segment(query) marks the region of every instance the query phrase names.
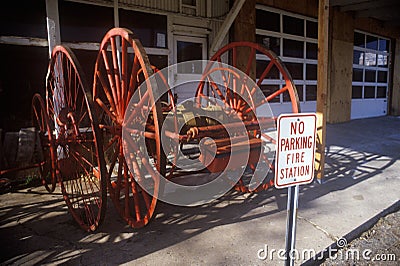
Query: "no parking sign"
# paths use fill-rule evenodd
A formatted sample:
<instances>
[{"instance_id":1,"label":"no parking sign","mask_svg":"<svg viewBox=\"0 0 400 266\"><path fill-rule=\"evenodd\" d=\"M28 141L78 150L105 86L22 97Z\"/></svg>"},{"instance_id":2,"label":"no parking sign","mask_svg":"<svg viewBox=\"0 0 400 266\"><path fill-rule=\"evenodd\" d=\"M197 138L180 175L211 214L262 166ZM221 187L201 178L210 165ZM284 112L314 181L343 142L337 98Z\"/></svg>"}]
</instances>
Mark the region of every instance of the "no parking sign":
<instances>
[{"instance_id":1,"label":"no parking sign","mask_svg":"<svg viewBox=\"0 0 400 266\"><path fill-rule=\"evenodd\" d=\"M275 188L283 188L295 185L311 183L314 176L315 140L316 130L316 115L311 113L301 113L297 114L284 114L279 116L277 123L278 133L275 166Z\"/></svg>"}]
</instances>

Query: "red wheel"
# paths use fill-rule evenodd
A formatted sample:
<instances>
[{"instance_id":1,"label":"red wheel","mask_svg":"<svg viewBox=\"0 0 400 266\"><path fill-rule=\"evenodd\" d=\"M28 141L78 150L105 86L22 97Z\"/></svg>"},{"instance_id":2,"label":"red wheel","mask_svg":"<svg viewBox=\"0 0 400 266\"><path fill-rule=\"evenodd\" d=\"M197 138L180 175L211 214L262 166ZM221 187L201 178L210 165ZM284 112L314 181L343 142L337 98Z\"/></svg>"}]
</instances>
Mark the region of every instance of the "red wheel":
<instances>
[{"instance_id":1,"label":"red wheel","mask_svg":"<svg viewBox=\"0 0 400 266\"><path fill-rule=\"evenodd\" d=\"M32 101L32 121L37 133L38 140L36 143L40 145L41 154L38 156L41 162L40 164L39 171L41 176L42 182L48 192L52 192L55 190L57 177L56 176L56 167L54 163L56 156L54 147L54 143L52 133L46 109L43 98L38 94L34 94Z\"/></svg>"},{"instance_id":2,"label":"red wheel","mask_svg":"<svg viewBox=\"0 0 400 266\"><path fill-rule=\"evenodd\" d=\"M130 111L129 116L146 125L146 140L152 161L146 160L144 151L133 143L127 143L136 151L130 155L131 160L127 162L124 156L124 145L122 137L122 127L128 104L141 83L154 73L144 49L139 40L134 38L131 31L120 28L114 28L107 33L102 41L96 62L94 74L93 95L97 113L100 119L99 124L104 141L103 145L107 167L107 180L111 198L118 212L132 228L144 227L150 220L153 215L156 205L159 188L159 179L156 174L144 175L140 167L155 167L160 173L165 174L165 156L161 154L159 120L162 116L160 102L157 102L151 113L152 120L143 116L142 110L150 110L154 101L151 87L138 95L137 102L133 103L135 109ZM150 185L152 191L147 192L140 187L136 180L142 180ZM133 165L134 173L129 170L128 163Z\"/></svg>"},{"instance_id":3,"label":"red wheel","mask_svg":"<svg viewBox=\"0 0 400 266\"><path fill-rule=\"evenodd\" d=\"M291 109L294 114L300 112L300 107L297 92L291 76L282 62L274 53L255 43L247 42L235 42L227 45L216 52L210 60L221 63L223 58L228 58L229 63L234 67L239 68L248 76L255 66L257 75L256 82L257 86L262 88L263 95L257 95L257 90L250 88L237 87L233 77L222 73L224 82L218 86L205 86L205 82L200 82L195 96L200 98L209 96L218 98L235 111L240 118L245 121L255 120L255 110L264 104L273 102L282 97L283 101L291 102ZM249 183L251 178L251 174L245 174L235 186L236 191L249 192ZM263 183L254 191L265 190L273 185L273 174L269 173ZM262 139L264 143L275 144L275 137L273 134L263 133L257 136ZM273 162L263 153L261 155L266 166L273 170ZM244 64L238 60L239 54L246 54L246 59ZM253 164L248 164L249 172L253 171L257 166ZM273 80L276 87L272 89L269 86ZM212 64L206 67L205 74L209 71ZM256 59L260 59L260 64L256 63ZM221 72L225 72L222 66ZM203 81L207 78L203 76ZM243 98L248 100L243 102ZM219 63L213 63L214 66Z\"/></svg>"},{"instance_id":4,"label":"red wheel","mask_svg":"<svg viewBox=\"0 0 400 266\"><path fill-rule=\"evenodd\" d=\"M96 117L92 115L92 98L90 93L86 91L85 80L81 68L72 52L64 46L56 46L53 50L47 76L46 96L49 124L52 128L52 136L55 142L55 147L57 154L55 160L62 192L68 208L76 222L86 231L94 231L100 224L104 218L106 207L106 184L104 176L105 166L102 148L100 142Z\"/></svg>"}]
</instances>

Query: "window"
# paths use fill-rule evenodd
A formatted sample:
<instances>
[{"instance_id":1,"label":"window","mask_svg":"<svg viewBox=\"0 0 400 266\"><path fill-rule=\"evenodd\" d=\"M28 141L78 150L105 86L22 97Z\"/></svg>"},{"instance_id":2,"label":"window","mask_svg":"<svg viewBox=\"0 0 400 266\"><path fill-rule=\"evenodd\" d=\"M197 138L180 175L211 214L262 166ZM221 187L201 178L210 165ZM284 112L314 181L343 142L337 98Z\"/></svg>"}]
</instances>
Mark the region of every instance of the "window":
<instances>
[{"instance_id":1,"label":"window","mask_svg":"<svg viewBox=\"0 0 400 266\"><path fill-rule=\"evenodd\" d=\"M183 41L177 40L177 63L178 63L195 60L202 60L203 58L203 49L204 51L203 43L199 43L187 41ZM178 73L184 73L201 74L202 72L202 65L200 64L191 64L190 66L186 64L182 65L183 64L179 64L178 67ZM187 68L189 69L183 69L185 68L183 67Z\"/></svg>"},{"instance_id":2,"label":"window","mask_svg":"<svg viewBox=\"0 0 400 266\"><path fill-rule=\"evenodd\" d=\"M148 47L167 48L167 17L163 15L159 15L140 12L128 10L120 9L119 11L120 27L124 27L129 29L133 31L136 37L138 36L143 46Z\"/></svg>"},{"instance_id":3,"label":"window","mask_svg":"<svg viewBox=\"0 0 400 266\"><path fill-rule=\"evenodd\" d=\"M0 10L0 36L13 36L28 37L43 38L47 39L46 16L46 8L45 1L39 0L32 0L28 1L9 1L6 6L3 6Z\"/></svg>"},{"instance_id":4,"label":"window","mask_svg":"<svg viewBox=\"0 0 400 266\"><path fill-rule=\"evenodd\" d=\"M273 51L282 59L295 82L300 101L304 103L316 101L317 79L317 38L318 28L317 19L306 17L267 7L260 5L256 5L256 41L268 49ZM283 86L284 82L278 72L273 74L275 75L268 80L264 80L261 89L265 94L269 94L274 91ZM257 64L256 69L265 67L268 62L260 56L257 59ZM276 98L272 102L284 103L289 100L282 97ZM257 71L256 76L261 76L261 71Z\"/></svg>"},{"instance_id":5,"label":"window","mask_svg":"<svg viewBox=\"0 0 400 266\"><path fill-rule=\"evenodd\" d=\"M59 1L59 8L60 32L62 42L93 42L100 43L107 30L112 28L114 24L113 15L113 9L108 7L98 6L78 3L63 1Z\"/></svg>"},{"instance_id":6,"label":"window","mask_svg":"<svg viewBox=\"0 0 400 266\"><path fill-rule=\"evenodd\" d=\"M353 88L352 99L367 99L386 98L387 94L389 66L388 61L390 57L390 53L389 49L391 41L382 37L357 31L354 34L353 70L353 75L352 82Z\"/></svg>"}]
</instances>

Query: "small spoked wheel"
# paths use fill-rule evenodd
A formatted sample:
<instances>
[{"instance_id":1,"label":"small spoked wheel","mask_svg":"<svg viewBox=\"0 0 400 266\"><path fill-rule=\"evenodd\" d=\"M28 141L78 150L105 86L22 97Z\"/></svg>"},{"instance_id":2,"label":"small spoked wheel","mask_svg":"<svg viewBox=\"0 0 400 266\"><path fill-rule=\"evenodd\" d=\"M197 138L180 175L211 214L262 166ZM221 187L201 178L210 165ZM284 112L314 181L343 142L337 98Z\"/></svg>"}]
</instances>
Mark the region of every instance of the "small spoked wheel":
<instances>
[{"instance_id":1,"label":"small spoked wheel","mask_svg":"<svg viewBox=\"0 0 400 266\"><path fill-rule=\"evenodd\" d=\"M55 190L57 180L56 173L56 168L55 161L56 155L55 153L53 137L49 121L47 112L43 98L38 94L34 94L32 101L32 121L36 131L36 139L37 137L36 145L38 145L38 158L40 162L39 171L41 177L42 183L45 187L47 191L51 193Z\"/></svg>"},{"instance_id":2,"label":"small spoked wheel","mask_svg":"<svg viewBox=\"0 0 400 266\"><path fill-rule=\"evenodd\" d=\"M97 124L97 118L92 115L92 97L90 92L86 91L86 81L80 66L72 52L68 48L61 46L56 46L53 50L47 75L46 92L47 111L51 130L51 136L54 140L54 147L56 155L53 159L60 183L63 196L70 212L78 224L86 231L94 231L100 224L104 217L106 209L106 184L104 176L105 166L102 148L99 144L101 142Z\"/></svg>"},{"instance_id":3,"label":"small spoked wheel","mask_svg":"<svg viewBox=\"0 0 400 266\"><path fill-rule=\"evenodd\" d=\"M111 199L122 218L133 228L139 228L145 226L150 220L154 213L159 189L159 176L154 172L165 173L165 156L161 154L161 148L159 130L159 120L162 115L161 110L161 105L159 101L152 105L154 101L151 86L141 93L137 93L141 83L154 73L144 49L139 40L134 38L132 32L126 29L114 28L107 33L102 41L95 65L93 91L93 97L96 107L96 112L99 118L99 126L103 140L103 147L107 169L107 181ZM124 120L133 120L145 126L146 130L142 132L132 133L125 144L122 135L122 131ZM135 140L135 135L146 136L147 149L138 146ZM129 145L129 152L124 155L124 145ZM139 184L141 182L146 183L147 190L143 189ZM144 110L150 110L150 115L146 117ZM129 103L135 93L134 102ZM128 110L128 105L135 108ZM125 157L129 157L129 162Z\"/></svg>"},{"instance_id":4,"label":"small spoked wheel","mask_svg":"<svg viewBox=\"0 0 400 266\"><path fill-rule=\"evenodd\" d=\"M217 86L205 86L205 82L200 82L196 93L196 97L213 97L217 98L232 109L242 121L261 121L265 118L256 117L257 111L266 105L281 101L286 104L290 104L292 113L296 113L300 112L300 107L297 92L293 81L289 73L284 65L277 55L258 44L249 42L235 42L227 45L216 52L210 60L215 62L206 67L205 74L212 65L220 70L223 78L223 82ZM266 190L273 185L273 174L274 166L272 157L263 152L260 154L261 158L260 163L265 165L259 165L251 163L247 164L247 169L234 188L239 191L244 192ZM234 75L230 75L231 67L228 71L222 67L217 67L227 60L231 66L239 69L248 76L253 76L257 85L262 90L240 87L236 85L244 82L235 82ZM271 170L260 185L254 190L249 189L250 182L253 173L257 167L264 167ZM276 135L270 132L262 132L254 136L261 139L263 144L270 147L276 143ZM273 116L268 118L276 121L277 117ZM247 59L241 61L244 53Z\"/></svg>"}]
</instances>

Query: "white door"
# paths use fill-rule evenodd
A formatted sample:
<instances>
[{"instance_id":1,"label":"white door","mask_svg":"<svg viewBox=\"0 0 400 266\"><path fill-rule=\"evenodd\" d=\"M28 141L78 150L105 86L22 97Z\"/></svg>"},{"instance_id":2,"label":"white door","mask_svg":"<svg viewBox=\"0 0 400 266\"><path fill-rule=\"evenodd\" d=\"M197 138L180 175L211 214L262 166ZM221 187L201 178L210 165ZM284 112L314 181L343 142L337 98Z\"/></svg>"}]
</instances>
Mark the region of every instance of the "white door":
<instances>
[{"instance_id":1,"label":"white door","mask_svg":"<svg viewBox=\"0 0 400 266\"><path fill-rule=\"evenodd\" d=\"M196 89L204 67L201 63L181 63L194 60L207 60L207 39L199 37L181 36L176 35L174 38L174 63L177 64L177 68L173 68L173 77L170 77L171 83L170 85L178 103L195 96Z\"/></svg>"}]
</instances>

